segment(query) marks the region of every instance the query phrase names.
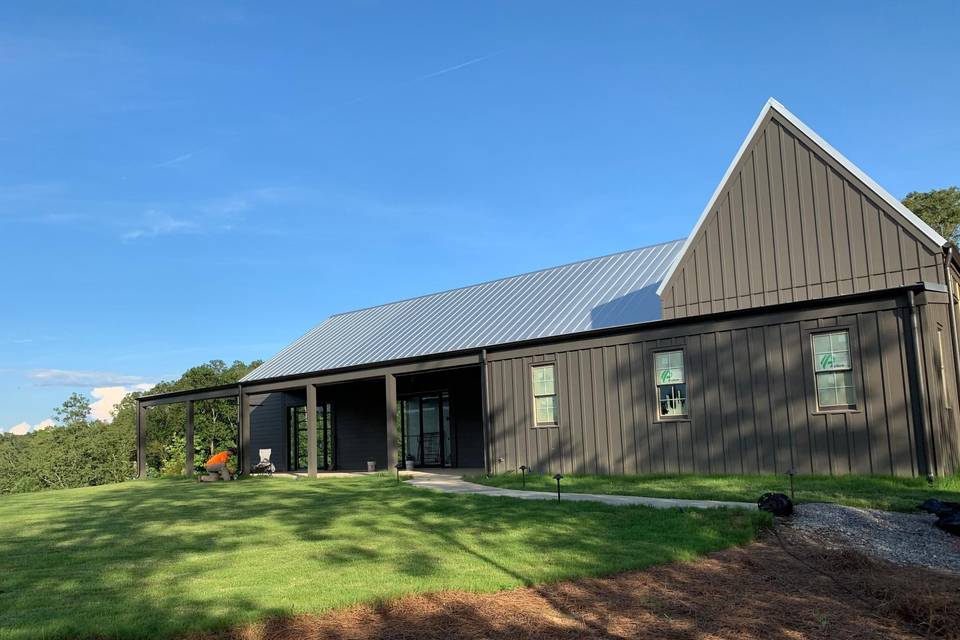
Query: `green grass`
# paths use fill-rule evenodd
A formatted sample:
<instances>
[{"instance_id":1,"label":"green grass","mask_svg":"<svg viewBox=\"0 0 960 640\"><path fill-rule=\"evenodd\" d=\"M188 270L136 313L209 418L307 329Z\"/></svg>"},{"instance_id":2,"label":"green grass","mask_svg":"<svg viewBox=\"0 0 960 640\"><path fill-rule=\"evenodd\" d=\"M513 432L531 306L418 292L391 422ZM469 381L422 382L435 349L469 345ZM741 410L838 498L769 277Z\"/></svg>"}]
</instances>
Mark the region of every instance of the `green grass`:
<instances>
[{"instance_id":1,"label":"green grass","mask_svg":"<svg viewBox=\"0 0 960 640\"><path fill-rule=\"evenodd\" d=\"M599 575L666 562L692 559L699 554L750 541L765 521L758 513L735 511L681 511L567 502L558 503L436 493L397 484L387 477L348 479L293 480L278 478L203 485L185 480L140 481L116 485L0 497L0 638L159 638L301 612L318 612L362 602L375 602L409 593L453 589L486 592L574 577Z\"/></svg>"},{"instance_id":2,"label":"green grass","mask_svg":"<svg viewBox=\"0 0 960 640\"><path fill-rule=\"evenodd\" d=\"M737 476L663 475L622 476L572 475L562 478L562 491L573 493L615 494L670 498L699 499L754 502L764 492L775 491L789 494L789 478L784 475ZM924 479L899 478L876 476L795 476L795 496L797 502L828 502L896 511L911 511L926 498L935 497L945 500L960 501L960 477L940 478L931 488ZM473 476L466 478L476 483L505 488L522 488L522 477L518 474L506 474L489 477ZM526 488L530 490L556 491L556 482L548 475L527 475Z\"/></svg>"}]
</instances>

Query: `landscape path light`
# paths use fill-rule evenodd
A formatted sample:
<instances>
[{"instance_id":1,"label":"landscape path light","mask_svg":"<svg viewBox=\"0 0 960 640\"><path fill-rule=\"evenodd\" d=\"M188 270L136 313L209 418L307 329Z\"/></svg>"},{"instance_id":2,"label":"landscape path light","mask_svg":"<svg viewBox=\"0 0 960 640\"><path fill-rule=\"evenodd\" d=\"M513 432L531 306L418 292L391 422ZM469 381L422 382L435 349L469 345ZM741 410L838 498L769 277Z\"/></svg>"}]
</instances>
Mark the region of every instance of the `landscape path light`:
<instances>
[{"instance_id":1,"label":"landscape path light","mask_svg":"<svg viewBox=\"0 0 960 640\"><path fill-rule=\"evenodd\" d=\"M398 485L400 482L400 472L404 467L404 463L400 462L398 462L395 466L397 472L396 476Z\"/></svg>"},{"instance_id":2,"label":"landscape path light","mask_svg":"<svg viewBox=\"0 0 960 640\"><path fill-rule=\"evenodd\" d=\"M795 502L794 489L794 478L797 472L795 468L792 467L786 472L790 479L790 495L791 501Z\"/></svg>"},{"instance_id":3,"label":"landscape path light","mask_svg":"<svg viewBox=\"0 0 960 640\"><path fill-rule=\"evenodd\" d=\"M560 484L562 477L563 479L563 474L557 473L554 477L557 483L557 498L558 502L560 501L561 497L561 493Z\"/></svg>"},{"instance_id":4,"label":"landscape path light","mask_svg":"<svg viewBox=\"0 0 960 640\"><path fill-rule=\"evenodd\" d=\"M525 473L528 469L528 467L522 464L519 468L521 472L522 476L522 486L525 490Z\"/></svg>"}]
</instances>

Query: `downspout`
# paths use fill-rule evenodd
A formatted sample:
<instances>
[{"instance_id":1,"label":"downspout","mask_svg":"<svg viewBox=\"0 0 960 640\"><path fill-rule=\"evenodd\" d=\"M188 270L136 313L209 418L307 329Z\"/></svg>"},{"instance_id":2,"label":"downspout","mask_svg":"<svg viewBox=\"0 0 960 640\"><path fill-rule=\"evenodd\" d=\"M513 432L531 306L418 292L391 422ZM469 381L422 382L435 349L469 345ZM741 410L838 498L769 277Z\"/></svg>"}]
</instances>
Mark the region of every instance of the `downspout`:
<instances>
[{"instance_id":1,"label":"downspout","mask_svg":"<svg viewBox=\"0 0 960 640\"><path fill-rule=\"evenodd\" d=\"M919 330L918 312L915 300L914 290L908 290L907 299L911 320L911 331L913 339L916 396L914 402L919 410L918 420L920 431L920 442L918 442L918 451L923 450L923 464L926 477L928 481L932 481L934 476L931 464L929 443L927 437L927 413L926 409L927 397L925 381L924 368Z\"/></svg>"},{"instance_id":2,"label":"downspout","mask_svg":"<svg viewBox=\"0 0 960 640\"><path fill-rule=\"evenodd\" d=\"M950 268L951 259L953 251L953 245L948 245L944 251L944 277L948 295L948 313L953 346L953 351L955 384L958 391L958 401L960 401L960 343L958 343L958 332L954 296L953 280Z\"/></svg>"},{"instance_id":3,"label":"downspout","mask_svg":"<svg viewBox=\"0 0 960 640\"><path fill-rule=\"evenodd\" d=\"M487 474L492 473L490 461L490 438L489 419L490 415L489 406L489 389L487 371L487 353L485 348L480 351L481 381L482 426L483 442L484 469Z\"/></svg>"}]
</instances>

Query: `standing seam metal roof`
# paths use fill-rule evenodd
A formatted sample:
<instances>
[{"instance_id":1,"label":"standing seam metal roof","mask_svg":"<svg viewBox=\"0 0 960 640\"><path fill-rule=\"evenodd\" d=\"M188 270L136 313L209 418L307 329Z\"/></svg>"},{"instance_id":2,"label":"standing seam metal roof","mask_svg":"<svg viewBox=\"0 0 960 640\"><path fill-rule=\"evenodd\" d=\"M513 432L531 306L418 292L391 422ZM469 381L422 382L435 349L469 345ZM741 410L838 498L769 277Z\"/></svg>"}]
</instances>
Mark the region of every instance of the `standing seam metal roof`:
<instances>
[{"instance_id":1,"label":"standing seam metal roof","mask_svg":"<svg viewBox=\"0 0 960 640\"><path fill-rule=\"evenodd\" d=\"M682 250L684 240L678 240L456 289L339 314L333 315L242 379L250 381L484 347L608 327L660 320L660 301L655 290Z\"/></svg>"}]
</instances>

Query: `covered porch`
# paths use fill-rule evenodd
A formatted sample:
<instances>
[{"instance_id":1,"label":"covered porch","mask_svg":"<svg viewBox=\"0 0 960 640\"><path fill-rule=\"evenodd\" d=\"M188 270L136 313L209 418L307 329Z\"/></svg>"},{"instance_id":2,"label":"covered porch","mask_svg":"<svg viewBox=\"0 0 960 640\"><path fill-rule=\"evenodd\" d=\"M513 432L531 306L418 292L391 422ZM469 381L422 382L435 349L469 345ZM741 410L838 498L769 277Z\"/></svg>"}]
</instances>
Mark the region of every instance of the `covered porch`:
<instances>
[{"instance_id":1,"label":"covered porch","mask_svg":"<svg viewBox=\"0 0 960 640\"><path fill-rule=\"evenodd\" d=\"M137 458L139 477L148 476L146 449L150 407L175 403L186 404L184 433L186 460L183 473L191 476L195 467L194 424L194 403L206 399L235 399L237 406L237 437L240 472L247 473L259 462L261 450L267 450L277 473L308 476L366 471L371 461L377 471L393 470L397 463L410 459L418 470L489 469L486 442L486 384L482 353L437 361L400 364L387 368L334 372L279 380L251 382L206 389L145 396L138 399Z\"/></svg>"}]
</instances>

